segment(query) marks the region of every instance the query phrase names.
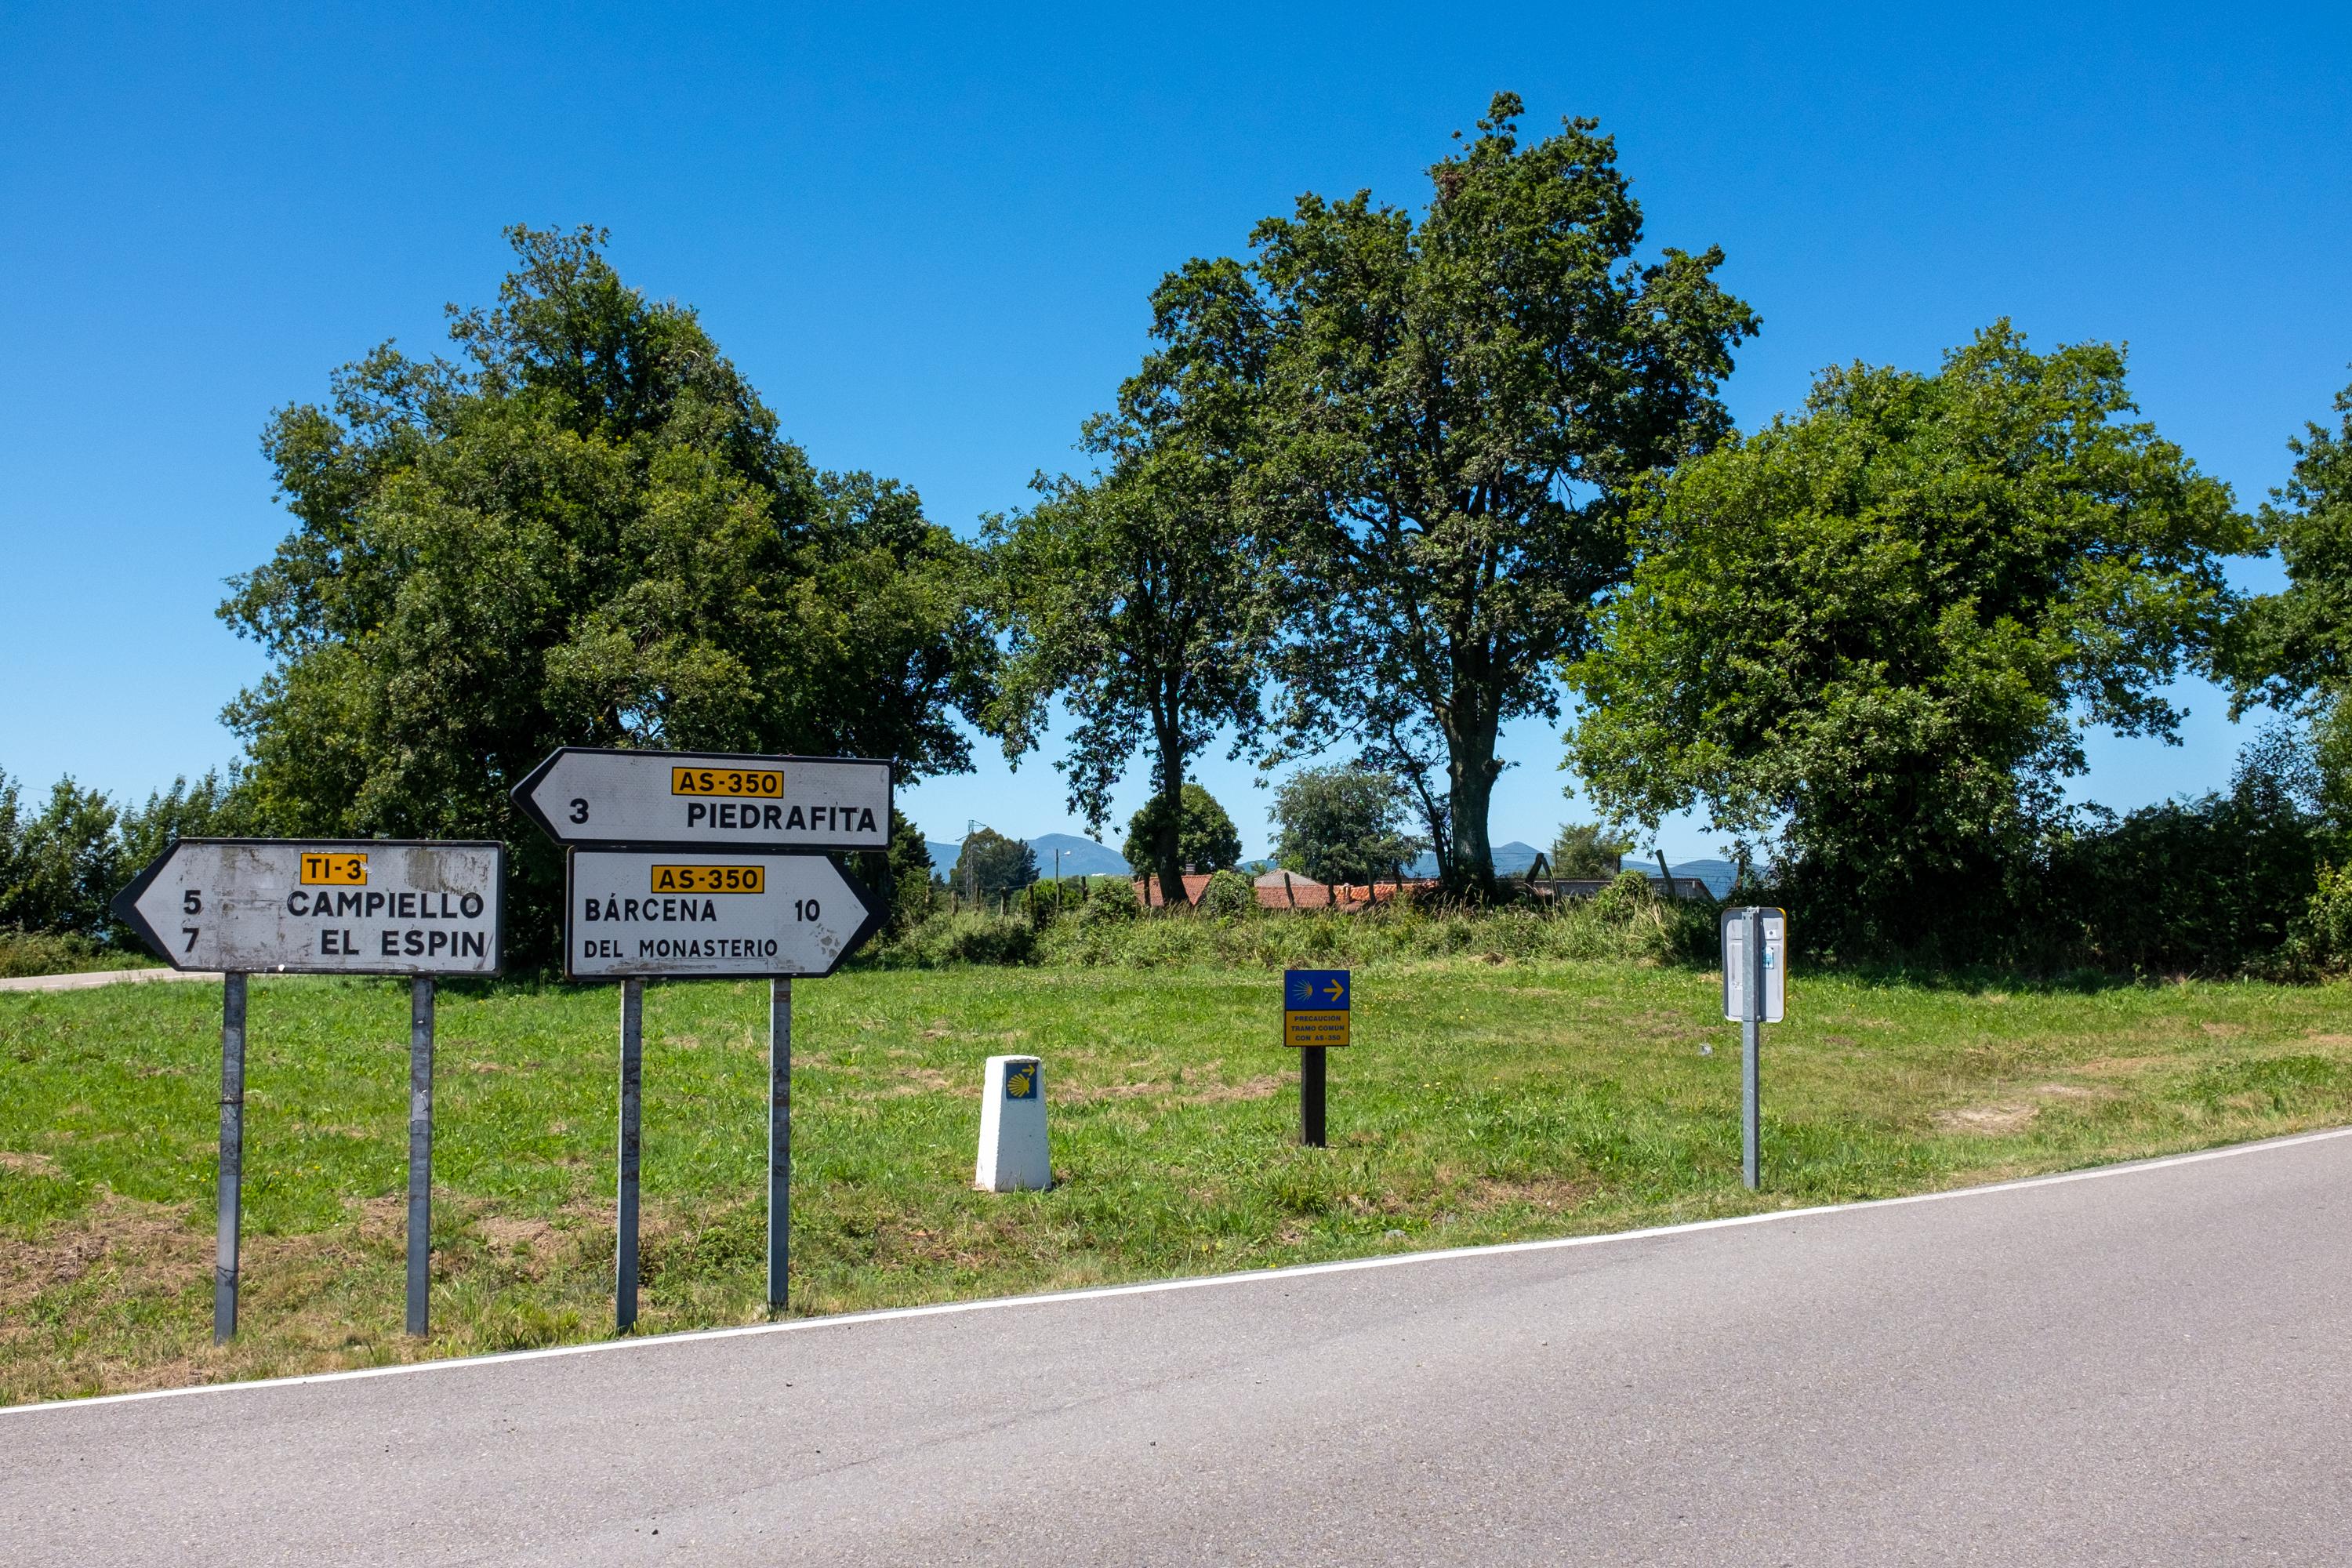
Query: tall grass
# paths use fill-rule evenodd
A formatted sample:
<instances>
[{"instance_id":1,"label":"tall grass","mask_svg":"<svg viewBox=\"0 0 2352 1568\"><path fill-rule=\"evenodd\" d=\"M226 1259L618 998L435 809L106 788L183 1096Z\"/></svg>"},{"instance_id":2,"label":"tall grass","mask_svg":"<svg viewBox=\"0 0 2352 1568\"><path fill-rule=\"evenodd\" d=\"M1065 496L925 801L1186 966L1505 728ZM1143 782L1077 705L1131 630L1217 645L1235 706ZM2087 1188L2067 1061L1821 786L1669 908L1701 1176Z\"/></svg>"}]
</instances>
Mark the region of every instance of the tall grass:
<instances>
[{"instance_id":1,"label":"tall grass","mask_svg":"<svg viewBox=\"0 0 2352 1568\"><path fill-rule=\"evenodd\" d=\"M1108 898L1058 909L1047 901L1006 916L965 910L936 912L880 943L865 962L880 968L932 968L969 963L1143 969L1197 967L1279 968L1295 964L1331 963L1357 966L1440 958L1711 961L1717 942L1713 905L1662 902L1637 873L1596 898L1559 904L1517 903L1482 910L1407 900L1348 910L1252 910L1224 914L1183 910L1146 911Z\"/></svg>"}]
</instances>

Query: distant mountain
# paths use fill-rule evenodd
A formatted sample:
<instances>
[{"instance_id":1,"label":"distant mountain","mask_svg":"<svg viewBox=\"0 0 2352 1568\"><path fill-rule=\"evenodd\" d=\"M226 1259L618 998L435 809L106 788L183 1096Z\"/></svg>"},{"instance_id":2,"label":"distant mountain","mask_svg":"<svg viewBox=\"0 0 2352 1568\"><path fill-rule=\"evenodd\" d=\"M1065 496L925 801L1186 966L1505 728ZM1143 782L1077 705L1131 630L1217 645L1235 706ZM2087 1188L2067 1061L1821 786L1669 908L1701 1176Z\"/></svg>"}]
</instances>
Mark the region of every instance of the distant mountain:
<instances>
[{"instance_id":1,"label":"distant mountain","mask_svg":"<svg viewBox=\"0 0 2352 1568\"><path fill-rule=\"evenodd\" d=\"M1719 859L1707 859L1674 863L1671 868L1674 877L1697 879L1706 885L1710 894L1717 899L1725 898L1731 890L1737 879L1738 868L1734 863ZM1654 858L1638 862L1629 855L1627 864L1642 870L1654 879L1657 870Z\"/></svg>"},{"instance_id":2,"label":"distant mountain","mask_svg":"<svg viewBox=\"0 0 2352 1568\"><path fill-rule=\"evenodd\" d=\"M1061 850L1060 869L1065 878L1105 875L1118 876L1129 875L1131 869L1120 855L1101 843L1074 835L1049 832L1028 840L1036 856L1040 875L1049 879L1055 875L1055 849Z\"/></svg>"},{"instance_id":3,"label":"distant mountain","mask_svg":"<svg viewBox=\"0 0 2352 1568\"><path fill-rule=\"evenodd\" d=\"M1055 849L1061 849L1060 869L1065 878L1104 875L1119 876L1129 874L1129 866L1117 852L1091 839L1062 833L1051 833L1032 837L1028 841L1036 857L1040 876L1050 879L1055 875ZM934 871L943 879L950 873L961 854L961 842L925 841Z\"/></svg>"},{"instance_id":4,"label":"distant mountain","mask_svg":"<svg viewBox=\"0 0 2352 1568\"><path fill-rule=\"evenodd\" d=\"M1528 872L1539 851L1534 847L1517 840L1492 847L1495 871L1499 876L1518 876ZM1433 852L1424 851L1408 868L1408 875L1418 878L1435 878L1438 874L1438 864Z\"/></svg>"},{"instance_id":5,"label":"distant mountain","mask_svg":"<svg viewBox=\"0 0 2352 1568\"><path fill-rule=\"evenodd\" d=\"M1717 859L1675 863L1672 868L1675 877L1697 879L1718 899L1729 893L1738 871L1731 862ZM1520 841L1512 841L1494 847L1495 867L1497 876L1513 877L1524 875L1532 865L1538 850ZM1655 857L1629 852L1622 859L1623 868L1639 870L1654 879L1659 875ZM1433 853L1424 852L1408 870L1411 876L1433 878L1437 874L1436 859Z\"/></svg>"}]
</instances>

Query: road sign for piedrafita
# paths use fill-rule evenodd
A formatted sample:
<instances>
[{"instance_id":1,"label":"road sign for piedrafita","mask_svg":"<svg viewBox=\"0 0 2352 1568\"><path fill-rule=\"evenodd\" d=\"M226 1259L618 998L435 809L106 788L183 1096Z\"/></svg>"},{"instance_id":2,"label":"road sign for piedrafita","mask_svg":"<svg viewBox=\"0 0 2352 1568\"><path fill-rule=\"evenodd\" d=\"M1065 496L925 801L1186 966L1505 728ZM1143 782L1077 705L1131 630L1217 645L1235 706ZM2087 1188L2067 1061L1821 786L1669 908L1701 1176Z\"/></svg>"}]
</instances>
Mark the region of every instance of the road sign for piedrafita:
<instances>
[{"instance_id":1,"label":"road sign for piedrafita","mask_svg":"<svg viewBox=\"0 0 2352 1568\"><path fill-rule=\"evenodd\" d=\"M893 767L885 760L566 748L551 755L511 792L515 802L552 840L577 847L674 844L764 851L882 849L889 844Z\"/></svg>"},{"instance_id":2,"label":"road sign for piedrafita","mask_svg":"<svg viewBox=\"0 0 2352 1568\"><path fill-rule=\"evenodd\" d=\"M865 889L824 855L715 854L676 847L624 850L575 848L570 854L565 942L567 976L575 979L637 978L815 977L829 973L873 932L879 916Z\"/></svg>"},{"instance_id":3,"label":"road sign for piedrafita","mask_svg":"<svg viewBox=\"0 0 2352 1568\"><path fill-rule=\"evenodd\" d=\"M169 963L181 970L261 973L496 975L502 968L504 851L497 843L368 840L183 839L144 870L114 901L113 910Z\"/></svg>"}]
</instances>

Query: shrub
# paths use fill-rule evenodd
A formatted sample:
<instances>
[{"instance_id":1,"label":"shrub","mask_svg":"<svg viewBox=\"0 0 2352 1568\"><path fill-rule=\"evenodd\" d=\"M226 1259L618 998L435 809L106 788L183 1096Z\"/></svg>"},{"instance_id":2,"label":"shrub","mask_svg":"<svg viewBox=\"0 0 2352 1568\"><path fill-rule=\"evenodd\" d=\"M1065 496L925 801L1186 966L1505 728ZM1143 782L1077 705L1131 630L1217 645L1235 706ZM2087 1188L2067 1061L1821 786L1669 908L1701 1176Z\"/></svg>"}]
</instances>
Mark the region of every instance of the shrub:
<instances>
[{"instance_id":1,"label":"shrub","mask_svg":"<svg viewBox=\"0 0 2352 1568\"><path fill-rule=\"evenodd\" d=\"M2085 961L2114 972L2236 973L2278 963L2294 927L2322 933L2336 930L2344 894L2330 890L2319 879L2321 839L2315 820L2291 802L2242 787L2229 795L2215 794L2134 811L2104 830L2081 835L2052 854L2040 893L2049 905L2048 931L2036 951L2017 956L2047 963Z\"/></svg>"},{"instance_id":2,"label":"shrub","mask_svg":"<svg viewBox=\"0 0 2352 1568\"><path fill-rule=\"evenodd\" d=\"M1256 912L1257 903L1255 889L1249 879L1232 869L1220 869L1212 876L1203 892L1202 910L1212 917L1238 918Z\"/></svg>"},{"instance_id":3,"label":"shrub","mask_svg":"<svg viewBox=\"0 0 2352 1568\"><path fill-rule=\"evenodd\" d=\"M1595 918L1615 924L1630 924L1637 916L1651 910L1659 900L1645 875L1638 870L1621 870L1591 901L1591 911Z\"/></svg>"},{"instance_id":4,"label":"shrub","mask_svg":"<svg viewBox=\"0 0 2352 1568\"><path fill-rule=\"evenodd\" d=\"M2284 967L2303 972L2340 973L2352 966L2352 865L2325 868L2318 873L2316 890L2309 897L2290 937L2284 956Z\"/></svg>"},{"instance_id":5,"label":"shrub","mask_svg":"<svg viewBox=\"0 0 2352 1568\"><path fill-rule=\"evenodd\" d=\"M930 968L952 963L1021 964L1033 961L1039 935L1027 916L1005 916L970 910L941 911L869 949L871 962L882 967Z\"/></svg>"},{"instance_id":6,"label":"shrub","mask_svg":"<svg viewBox=\"0 0 2352 1568\"><path fill-rule=\"evenodd\" d=\"M15 978L107 969L146 966L151 963L142 952L128 952L107 948L87 938L70 933L0 930L0 978Z\"/></svg>"},{"instance_id":7,"label":"shrub","mask_svg":"<svg viewBox=\"0 0 2352 1568\"><path fill-rule=\"evenodd\" d=\"M1122 879L1103 878L1087 879L1087 896L1072 910L1076 922L1085 926L1124 925L1134 923L1141 917L1141 906L1132 884Z\"/></svg>"}]
</instances>

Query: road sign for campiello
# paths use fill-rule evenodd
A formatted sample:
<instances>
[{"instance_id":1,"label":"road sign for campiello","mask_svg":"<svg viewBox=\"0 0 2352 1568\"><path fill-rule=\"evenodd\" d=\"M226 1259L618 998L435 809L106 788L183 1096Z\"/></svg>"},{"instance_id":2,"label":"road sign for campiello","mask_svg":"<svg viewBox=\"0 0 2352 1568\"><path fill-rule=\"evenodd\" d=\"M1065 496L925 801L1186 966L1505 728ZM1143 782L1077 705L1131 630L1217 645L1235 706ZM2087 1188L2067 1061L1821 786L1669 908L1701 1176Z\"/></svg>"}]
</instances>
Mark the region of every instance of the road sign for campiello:
<instances>
[{"instance_id":1,"label":"road sign for campiello","mask_svg":"<svg viewBox=\"0 0 2352 1568\"><path fill-rule=\"evenodd\" d=\"M887 847L890 830L893 768L887 761L562 748L512 791L517 803L553 840L580 847L672 844L771 850L874 849Z\"/></svg>"},{"instance_id":2,"label":"road sign for campiello","mask_svg":"<svg viewBox=\"0 0 2352 1568\"><path fill-rule=\"evenodd\" d=\"M115 911L174 967L201 972L496 975L501 968L503 848L496 843L331 840L184 839L143 872L115 901Z\"/></svg>"},{"instance_id":3,"label":"road sign for campiello","mask_svg":"<svg viewBox=\"0 0 2352 1568\"><path fill-rule=\"evenodd\" d=\"M828 974L868 935L877 917L865 890L824 857L816 855L709 855L667 847L652 850L572 850L566 928L566 971L572 978L667 977L809 977Z\"/></svg>"}]
</instances>

